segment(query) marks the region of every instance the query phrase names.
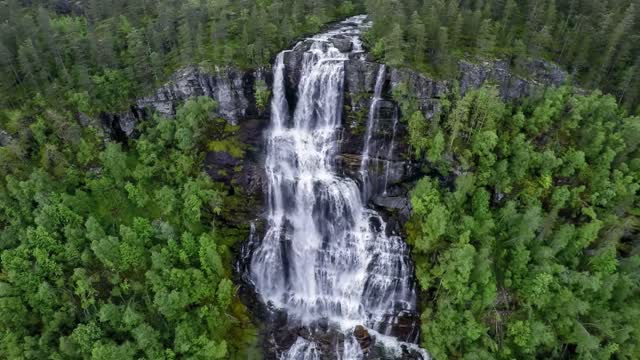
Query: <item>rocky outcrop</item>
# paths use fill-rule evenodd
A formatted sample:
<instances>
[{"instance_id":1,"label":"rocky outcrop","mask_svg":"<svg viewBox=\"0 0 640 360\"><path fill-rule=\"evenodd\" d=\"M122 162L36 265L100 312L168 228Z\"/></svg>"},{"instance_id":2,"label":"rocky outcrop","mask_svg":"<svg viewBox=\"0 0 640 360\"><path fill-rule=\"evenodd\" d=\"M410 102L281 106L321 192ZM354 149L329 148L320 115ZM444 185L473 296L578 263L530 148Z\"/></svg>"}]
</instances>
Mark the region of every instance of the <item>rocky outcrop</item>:
<instances>
[{"instance_id":1,"label":"rocky outcrop","mask_svg":"<svg viewBox=\"0 0 640 360\"><path fill-rule=\"evenodd\" d=\"M458 79L460 86L460 94L464 95L468 90L478 88L485 83L493 83L497 85L501 96L504 100L513 100L532 95L538 90L543 89L549 86L558 86L564 83L567 78L567 73L560 69L557 65L540 60L533 60L522 63L518 72L514 71L513 67L506 61L502 60L496 61L484 61L480 63L471 63L464 61L459 61L459 75ZM519 72L527 75L518 75Z\"/></svg>"},{"instance_id":2,"label":"rocky outcrop","mask_svg":"<svg viewBox=\"0 0 640 360\"><path fill-rule=\"evenodd\" d=\"M458 85L458 93L462 96L470 90L479 88L485 84L492 84L496 86L502 99L506 101L511 101L530 96L550 86L560 86L568 80L568 74L555 64L540 60L530 60L520 63L517 70L507 60L484 60L472 63L461 59L458 63L458 74L455 79L445 80L435 80L409 69L392 69L390 76L391 87L395 88L402 84L406 85L408 89L417 99L426 118L430 119L438 109L440 99L445 97L453 91L454 83Z\"/></svg>"},{"instance_id":3,"label":"rocky outcrop","mask_svg":"<svg viewBox=\"0 0 640 360\"><path fill-rule=\"evenodd\" d=\"M132 105L128 111L117 113L101 113L99 116L100 122L107 135L112 139L119 141L125 141L129 138L135 136L136 127L137 123L145 118L147 114L144 109L133 106ZM80 122L90 122L83 118L85 117L79 115Z\"/></svg>"},{"instance_id":4,"label":"rocky outcrop","mask_svg":"<svg viewBox=\"0 0 640 360\"><path fill-rule=\"evenodd\" d=\"M13 141L13 137L11 136L6 132L4 130L0 129L0 147L7 146Z\"/></svg>"},{"instance_id":5,"label":"rocky outcrop","mask_svg":"<svg viewBox=\"0 0 640 360\"><path fill-rule=\"evenodd\" d=\"M262 81L268 86L272 83L271 72L264 69L242 70L231 68L222 68L210 73L193 65L177 71L168 82L150 95L140 98L126 111L118 113L102 113L98 117L100 123L109 138L122 142L137 136L137 125L153 113L170 118L175 116L177 108L185 101L193 97L208 96L217 102L216 115L234 125L238 125L237 139L245 149L245 154L241 159L224 152L208 152L205 159L205 170L216 181L222 182L241 191L259 202L262 196L264 171L262 165L262 131L268 123L268 111L257 106L255 90L257 81ZM82 125L94 121L84 114L78 114L78 120ZM256 209L252 216L262 207L258 202Z\"/></svg>"},{"instance_id":6,"label":"rocky outcrop","mask_svg":"<svg viewBox=\"0 0 640 360\"><path fill-rule=\"evenodd\" d=\"M271 84L271 72L264 69L249 70L245 71L233 68L224 68L209 72L194 66L189 66L177 71L166 84L156 90L153 94L137 99L133 105L126 111L118 113L101 113L99 117L103 127L110 137L117 140L124 140L136 136L136 125L152 113L167 117L175 116L177 107L188 99L200 96L206 96L215 100L217 104L217 115L234 125L246 120L268 117L264 109L258 108L255 95L255 85L257 81L262 81L266 84Z\"/></svg>"},{"instance_id":7,"label":"rocky outcrop","mask_svg":"<svg viewBox=\"0 0 640 360\"><path fill-rule=\"evenodd\" d=\"M219 115L226 120L234 124L244 119L261 117L265 115L263 110L257 108L254 93L255 82L261 80L266 82L270 80L270 72L262 69L244 71L232 68L219 69L211 74L199 68L191 66L182 69L175 74L169 82L157 90L152 95L141 98L136 101L136 107L141 108L147 108L167 117L171 117L175 115L177 105L189 98L200 96L209 96L217 102Z\"/></svg>"}]
</instances>

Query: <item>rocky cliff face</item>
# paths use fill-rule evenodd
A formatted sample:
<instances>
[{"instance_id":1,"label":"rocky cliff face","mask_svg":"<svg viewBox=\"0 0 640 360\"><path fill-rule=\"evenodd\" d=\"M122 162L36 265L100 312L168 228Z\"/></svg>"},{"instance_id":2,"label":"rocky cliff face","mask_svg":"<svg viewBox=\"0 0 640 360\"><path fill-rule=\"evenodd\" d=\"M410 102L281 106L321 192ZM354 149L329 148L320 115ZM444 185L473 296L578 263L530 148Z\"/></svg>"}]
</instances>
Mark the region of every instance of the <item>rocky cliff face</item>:
<instances>
[{"instance_id":1,"label":"rocky cliff face","mask_svg":"<svg viewBox=\"0 0 640 360\"><path fill-rule=\"evenodd\" d=\"M255 90L257 81L262 81L270 87L272 80L271 71L263 69L247 70L247 71L231 68L218 69L214 72L208 72L193 65L177 71L168 82L150 95L140 98L127 111L119 113L102 113L99 119L102 126L109 137L118 141L124 141L137 135L136 130L138 123L154 113L170 118L175 117L178 106L188 99L203 96L211 97L218 104L216 115L233 125L238 125L238 129L233 136L245 147L245 156L237 158L223 152L208 152L205 159L205 170L215 180L240 189L254 200L262 198L262 131L268 124L268 108L262 109L257 106ZM87 123L92 120L80 113L79 121Z\"/></svg>"},{"instance_id":2,"label":"rocky cliff face","mask_svg":"<svg viewBox=\"0 0 640 360\"><path fill-rule=\"evenodd\" d=\"M127 112L115 113L105 113L100 115L100 119L104 128L112 138L121 139L135 136L135 125L153 112L166 117L175 117L177 107L187 99L205 95L215 100L218 105L217 114L232 124L237 124L243 120L261 118L266 118L268 114L264 110L257 108L255 94L255 85L257 81L263 81L269 85L271 81L271 74L269 70L261 69L244 71L232 68L223 68L211 73L194 66L190 66L177 71L165 85L157 89L153 94L137 99Z\"/></svg>"},{"instance_id":3,"label":"rocky cliff face","mask_svg":"<svg viewBox=\"0 0 640 360\"><path fill-rule=\"evenodd\" d=\"M528 96L549 86L559 86L567 80L567 74L556 65L537 60L520 65L522 76L515 72L506 60L475 62L459 61L457 79L436 80L406 68L386 68L382 96L378 108L370 148L375 150L370 156L374 162L374 173L384 179L384 188L380 185L373 197L374 204L401 215L400 220L406 219L410 211L406 193L412 182L419 174L419 165L412 161L407 142L407 129L404 121L396 121L402 115L392 97L392 91L403 83L415 97L427 120L431 119L437 110L441 100L449 95L457 85L460 95L488 83L496 85L502 98L508 101ZM247 159L235 159L223 153L209 153L206 160L207 170L215 180L239 185L254 194L262 190L261 171L263 130L268 124L268 108L259 110L256 104L255 81L262 80L270 87L272 80L271 70L263 69L244 71L227 67L211 73L195 67L186 67L175 74L169 82L148 96L138 99L129 111L116 114L103 114L100 119L108 134L113 138L122 140L136 135L136 124L153 112L169 117L174 116L177 106L187 99L198 96L209 96L218 102L218 115L230 123L239 125L239 139L250 145ZM358 180L369 109L380 65L369 55L351 55L345 66L345 87L341 151L336 160L341 172ZM303 41L285 56L284 61L287 68L286 93L290 106L295 108L297 88L303 63L303 55L311 43ZM351 53L353 44L338 35L328 40L344 53ZM243 168L239 173L224 170Z\"/></svg>"},{"instance_id":4,"label":"rocky cliff face","mask_svg":"<svg viewBox=\"0 0 640 360\"><path fill-rule=\"evenodd\" d=\"M137 100L136 107L141 108L151 109L164 116L171 117L175 115L176 105L189 98L200 96L209 96L217 102L219 115L233 124L237 124L240 120L260 117L264 117L265 113L256 107L254 88L256 81L261 80L267 82L270 78L270 72L263 69L259 69L251 71L246 71L230 68L221 69L212 74L195 67L187 67L177 72L169 82L151 95Z\"/></svg>"},{"instance_id":5,"label":"rocky cliff face","mask_svg":"<svg viewBox=\"0 0 640 360\"><path fill-rule=\"evenodd\" d=\"M419 176L420 164L413 162L407 141L408 131L405 122L397 121L400 110L392 97L393 90L403 83L415 97L427 120L431 119L438 108L441 100L446 97L458 86L457 92L462 95L487 83L496 85L502 98L507 102L529 96L550 86L559 86L566 81L568 75L557 66L543 61L532 61L520 65L527 76L518 75L506 61L487 61L479 63L460 61L458 65L458 76L451 80L435 80L409 69L386 69L381 100L378 104L375 124L370 142L373 170L381 181L375 189L372 201L376 205L399 215L399 222L406 220L410 211L407 193L414 179ZM345 65L345 84L342 147L337 160L342 172L358 181L368 115L377 77L381 65L369 57L352 55ZM288 67L287 93L291 104L296 103L295 94L303 53L307 48L302 44L286 55L284 64ZM350 52L350 47L344 46L344 52Z\"/></svg>"}]
</instances>

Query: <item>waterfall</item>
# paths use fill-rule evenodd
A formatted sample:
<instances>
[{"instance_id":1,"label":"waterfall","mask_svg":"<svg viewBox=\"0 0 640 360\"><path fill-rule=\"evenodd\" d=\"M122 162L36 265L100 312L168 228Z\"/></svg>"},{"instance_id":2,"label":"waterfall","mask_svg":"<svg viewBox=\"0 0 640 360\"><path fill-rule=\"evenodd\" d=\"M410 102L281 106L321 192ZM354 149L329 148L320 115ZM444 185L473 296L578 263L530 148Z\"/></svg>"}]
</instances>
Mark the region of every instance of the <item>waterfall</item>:
<instances>
[{"instance_id":1,"label":"waterfall","mask_svg":"<svg viewBox=\"0 0 640 360\"><path fill-rule=\"evenodd\" d=\"M267 228L264 237L257 240L250 261L250 278L264 304L287 313L287 322L310 329L329 328L342 335L330 351L311 337L298 336L294 344L280 354L282 359L309 360L322 358L323 352L331 351L335 359L354 360L364 356L352 332L360 324L386 349L400 359L402 346L416 349L427 359L426 354L415 345L398 341L392 333L402 314L415 313L415 284L407 247L400 237L387 235L385 222L379 214L365 206L357 181L337 175L334 159L339 148L338 136L341 130L345 71L345 63L354 52L361 52L359 32L365 18L360 16L348 19L343 27L314 37L305 41L308 47L303 53L295 107L292 112L285 96L287 69L285 62L286 51L279 54L275 60L273 92L271 107L271 124L266 136ZM335 35L346 36L354 43L350 53L341 52L329 40ZM381 90L385 67L381 67L372 104L372 109Z\"/></svg>"},{"instance_id":2,"label":"waterfall","mask_svg":"<svg viewBox=\"0 0 640 360\"><path fill-rule=\"evenodd\" d=\"M380 65L374 88L374 94L371 100L368 116L363 151L360 168L360 172L362 183L362 193L363 201L367 201L369 197L370 193L369 164L370 143L377 124L377 116L378 104L381 99L382 90L385 80L386 69L385 65Z\"/></svg>"},{"instance_id":3,"label":"waterfall","mask_svg":"<svg viewBox=\"0 0 640 360\"><path fill-rule=\"evenodd\" d=\"M390 144L387 156L387 160L385 163L385 175L383 191L383 195L386 195L387 193L388 180L394 147L397 127L398 120L399 116L397 107L395 106L393 116L392 135Z\"/></svg>"}]
</instances>

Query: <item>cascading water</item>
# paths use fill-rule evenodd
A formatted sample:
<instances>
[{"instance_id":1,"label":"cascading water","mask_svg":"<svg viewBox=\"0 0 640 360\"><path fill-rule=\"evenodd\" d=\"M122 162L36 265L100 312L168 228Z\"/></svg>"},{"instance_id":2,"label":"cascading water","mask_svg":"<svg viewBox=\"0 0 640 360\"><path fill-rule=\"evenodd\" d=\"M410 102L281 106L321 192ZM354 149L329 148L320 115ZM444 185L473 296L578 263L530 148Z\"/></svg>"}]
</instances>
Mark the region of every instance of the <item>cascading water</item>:
<instances>
[{"instance_id":1,"label":"cascading water","mask_svg":"<svg viewBox=\"0 0 640 360\"><path fill-rule=\"evenodd\" d=\"M400 358L408 346L427 360L426 353L413 344L402 342L395 338L394 330L402 314L415 313L415 287L412 267L406 246L400 237L386 235L385 222L379 214L365 206L359 186L353 179L337 176L334 160L339 147L338 136L341 128L345 66L350 54L339 51L329 40L334 35L347 36L353 44L352 54L362 52L358 35L366 17L358 16L347 20L341 28L313 37L308 50L304 51L295 108L291 114L285 91L286 66L284 60L286 51L278 55L274 67L273 96L271 106L271 125L266 138L266 171L268 182L267 229L263 239L255 244L250 263L250 277L263 301L274 309L286 311L288 322L307 329L331 328L344 336L330 351L311 336L299 336L291 346L280 354L281 359L364 359L366 355L353 334L356 327L367 330L392 358ZM380 96L382 85L376 85L374 99ZM385 76L382 66L379 77Z\"/></svg>"},{"instance_id":2,"label":"cascading water","mask_svg":"<svg viewBox=\"0 0 640 360\"><path fill-rule=\"evenodd\" d=\"M382 89L384 85L386 70L385 65L381 65L379 69L374 88L374 94L371 100L367 122L367 126L364 143L363 151L360 168L360 172L362 183L362 196L365 202L369 198L370 192L369 162L371 142L376 127L377 113L379 101L381 100Z\"/></svg>"},{"instance_id":3,"label":"cascading water","mask_svg":"<svg viewBox=\"0 0 640 360\"><path fill-rule=\"evenodd\" d=\"M397 106L394 110L393 116L392 135L390 144L387 156L387 160L385 164L385 175L384 182L383 195L387 194L388 181L390 172L391 163L391 159L393 154L395 142L396 133L398 121L399 116Z\"/></svg>"}]
</instances>

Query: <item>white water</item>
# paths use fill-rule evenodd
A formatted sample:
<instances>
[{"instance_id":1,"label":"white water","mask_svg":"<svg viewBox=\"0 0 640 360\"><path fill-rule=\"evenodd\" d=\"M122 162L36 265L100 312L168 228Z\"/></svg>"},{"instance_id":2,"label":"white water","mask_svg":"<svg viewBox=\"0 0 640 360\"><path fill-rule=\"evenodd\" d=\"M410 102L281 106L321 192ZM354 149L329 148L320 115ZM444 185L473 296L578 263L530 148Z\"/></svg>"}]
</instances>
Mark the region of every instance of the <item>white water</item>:
<instances>
[{"instance_id":1,"label":"white water","mask_svg":"<svg viewBox=\"0 0 640 360\"><path fill-rule=\"evenodd\" d=\"M359 37L359 27L346 25L339 29L313 37L311 47L304 54L300 79L297 90L298 100L292 115L285 94L285 52L279 54L274 65L273 99L271 105L271 126L266 139L267 155L265 165L268 182L268 227L264 237L254 250L250 264L251 278L264 302L287 312L289 317L309 327L321 319L328 321L330 326L346 334L344 343L334 350L337 358L351 360L364 358L359 344L352 335L355 325L365 325L378 342L397 352L401 343L389 335L399 313L415 311L415 289L412 275L413 271L406 246L400 237L385 235L385 222L376 212L364 206L357 182L337 175L334 160L339 147L337 139L342 123L344 64L350 54L342 53L326 40L338 34L350 37L354 45L353 52L362 52ZM319 359L321 350L312 340L298 337L295 343L282 355L282 359ZM377 84L372 107L380 95L382 85ZM363 24L365 17L350 18L347 22Z\"/></svg>"},{"instance_id":2,"label":"white water","mask_svg":"<svg viewBox=\"0 0 640 360\"><path fill-rule=\"evenodd\" d=\"M371 140L377 124L377 118L378 104L381 99L382 90L385 81L386 69L385 65L381 65L379 69L374 88L374 94L371 100L368 116L363 151L360 168L360 173L363 187L362 194L363 201L367 201L369 197L370 193L369 163Z\"/></svg>"},{"instance_id":3,"label":"white water","mask_svg":"<svg viewBox=\"0 0 640 360\"><path fill-rule=\"evenodd\" d=\"M385 163L385 177L384 182L383 195L387 195L388 180L390 171L391 161L394 150L395 140L398 121L399 116L397 106L394 110L393 116L392 135L390 144L387 156L387 160Z\"/></svg>"}]
</instances>

